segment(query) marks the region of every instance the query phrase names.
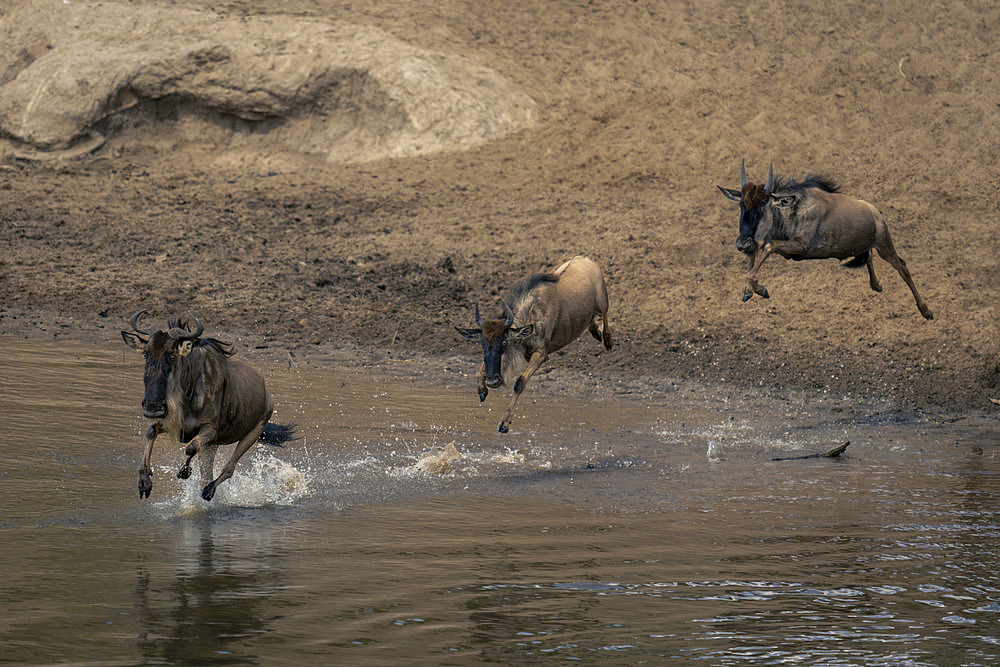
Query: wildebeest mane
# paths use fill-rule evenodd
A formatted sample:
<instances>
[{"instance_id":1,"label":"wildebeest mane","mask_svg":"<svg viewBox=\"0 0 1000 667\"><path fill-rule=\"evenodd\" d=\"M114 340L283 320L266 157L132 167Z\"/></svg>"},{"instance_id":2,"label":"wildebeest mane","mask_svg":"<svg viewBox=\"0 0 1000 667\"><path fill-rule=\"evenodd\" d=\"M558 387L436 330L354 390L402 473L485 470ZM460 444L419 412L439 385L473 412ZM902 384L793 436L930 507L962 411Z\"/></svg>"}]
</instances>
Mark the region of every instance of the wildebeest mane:
<instances>
[{"instance_id":1,"label":"wildebeest mane","mask_svg":"<svg viewBox=\"0 0 1000 667\"><path fill-rule=\"evenodd\" d=\"M559 281L559 276L552 273L535 273L517 284L506 293L503 299L513 312L517 312L521 303L526 299L535 288L542 284L553 284ZM502 375L504 384L512 387L516 378L520 376L527 364L527 360L522 343L515 341L503 356L502 367ZM501 310L498 317L506 317L506 313ZM529 322L521 322L521 326Z\"/></svg>"},{"instance_id":2,"label":"wildebeest mane","mask_svg":"<svg viewBox=\"0 0 1000 667\"><path fill-rule=\"evenodd\" d=\"M511 288L502 299L510 306L512 310L516 310L516 306L521 299L539 285L543 283L553 283L558 282L560 276L550 273L535 273Z\"/></svg>"},{"instance_id":3,"label":"wildebeest mane","mask_svg":"<svg viewBox=\"0 0 1000 667\"><path fill-rule=\"evenodd\" d=\"M831 193L835 193L839 192L839 186L832 180L824 176L809 174L801 181L796 181L789 177L779 176L775 177L775 182L772 192L800 191L809 188L817 188Z\"/></svg>"},{"instance_id":4,"label":"wildebeest mane","mask_svg":"<svg viewBox=\"0 0 1000 667\"><path fill-rule=\"evenodd\" d=\"M209 347L219 353L226 357L232 357L235 353L232 343L230 343L213 338L199 338L197 344L201 347Z\"/></svg>"},{"instance_id":5,"label":"wildebeest mane","mask_svg":"<svg viewBox=\"0 0 1000 667\"><path fill-rule=\"evenodd\" d=\"M232 344L215 338L207 337L199 337L194 343L199 347L208 347L227 358L234 356L235 352ZM168 328L179 328L191 331L191 326L190 322L177 317L168 318Z\"/></svg>"}]
</instances>

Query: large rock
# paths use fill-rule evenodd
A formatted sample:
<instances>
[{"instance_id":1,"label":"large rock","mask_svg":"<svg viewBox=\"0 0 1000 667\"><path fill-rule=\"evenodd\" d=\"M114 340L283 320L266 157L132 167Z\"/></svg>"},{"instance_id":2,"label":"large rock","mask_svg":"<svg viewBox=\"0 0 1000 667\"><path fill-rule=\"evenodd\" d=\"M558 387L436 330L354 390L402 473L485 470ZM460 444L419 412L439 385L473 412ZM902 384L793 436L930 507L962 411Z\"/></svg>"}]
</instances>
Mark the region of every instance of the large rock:
<instances>
[{"instance_id":1,"label":"large rock","mask_svg":"<svg viewBox=\"0 0 1000 667\"><path fill-rule=\"evenodd\" d=\"M11 151L24 156L66 155L95 149L111 136L156 137L161 149L203 142L231 149L318 154L337 161L357 161L472 145L500 137L531 123L536 105L496 72L458 56L430 52L404 43L377 28L284 16L224 17L208 12L119 4L86 5L54 0L26 2L0 19L0 136Z\"/></svg>"}]
</instances>

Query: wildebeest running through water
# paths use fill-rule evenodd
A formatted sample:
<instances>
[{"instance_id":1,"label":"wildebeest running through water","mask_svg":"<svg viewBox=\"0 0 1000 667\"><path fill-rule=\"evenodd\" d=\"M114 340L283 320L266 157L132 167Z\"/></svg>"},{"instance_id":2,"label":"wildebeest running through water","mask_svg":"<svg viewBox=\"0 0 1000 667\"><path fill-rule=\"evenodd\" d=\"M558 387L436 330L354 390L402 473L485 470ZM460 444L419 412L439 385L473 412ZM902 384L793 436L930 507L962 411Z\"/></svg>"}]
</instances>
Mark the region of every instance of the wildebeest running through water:
<instances>
[{"instance_id":1,"label":"wildebeest running through water","mask_svg":"<svg viewBox=\"0 0 1000 667\"><path fill-rule=\"evenodd\" d=\"M187 459L178 473L178 478L187 479L191 474L190 461L198 454L203 488L201 495L207 501L212 499L219 484L232 476L238 461L258 439L268 444L278 445L292 439L293 426L268 423L273 411L273 403L260 374L244 362L231 358L233 353L230 345L214 338L201 338L204 328L198 317L190 316L190 323L171 318L166 331L147 332L139 329L138 320L147 310L141 310L131 317L132 331L121 331L125 343L145 355L143 415L153 421L146 432L146 444L142 467L139 472L139 498L149 497L152 488L150 459L154 442L159 434L164 432L186 446ZM236 442L232 456L216 479L212 479L216 447Z\"/></svg>"},{"instance_id":2,"label":"wildebeest running through water","mask_svg":"<svg viewBox=\"0 0 1000 667\"><path fill-rule=\"evenodd\" d=\"M598 265L587 257L576 257L549 273L534 274L514 287L502 298L498 308L488 319L481 318L478 302L475 306L476 328L456 328L465 338L482 343L484 358L477 374L477 387L480 401L484 401L490 388L496 388L516 377L513 387L513 395L498 428L499 432L506 433L512 420L514 405L529 380L551 353L569 344L587 330L610 351L612 345L607 316L608 298L604 277ZM600 330L595 320L599 315L602 321Z\"/></svg>"},{"instance_id":3,"label":"wildebeest running through water","mask_svg":"<svg viewBox=\"0 0 1000 667\"><path fill-rule=\"evenodd\" d=\"M933 320L933 314L919 294L904 260L897 254L882 214L870 203L841 194L837 185L823 176L809 176L799 182L786 178L775 178L772 165L764 185L749 182L741 161L740 190L718 187L724 196L740 205L740 217L737 249L748 255L748 274L742 297L745 302L755 293L768 299L768 291L756 281L757 274L765 260L773 253L795 260L834 258L846 261L845 266L854 267L867 266L871 289L881 293L882 287L874 272L872 249L897 270L909 288L923 317Z\"/></svg>"}]
</instances>

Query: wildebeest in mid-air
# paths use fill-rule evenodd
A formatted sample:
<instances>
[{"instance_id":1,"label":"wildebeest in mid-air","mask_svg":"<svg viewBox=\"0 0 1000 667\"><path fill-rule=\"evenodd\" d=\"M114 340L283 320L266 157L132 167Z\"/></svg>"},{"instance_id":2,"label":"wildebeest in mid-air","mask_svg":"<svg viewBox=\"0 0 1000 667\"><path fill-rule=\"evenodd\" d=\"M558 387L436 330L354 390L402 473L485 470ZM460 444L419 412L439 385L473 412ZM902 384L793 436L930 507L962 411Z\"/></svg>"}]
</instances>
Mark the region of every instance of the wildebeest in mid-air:
<instances>
[{"instance_id":1,"label":"wildebeest in mid-air","mask_svg":"<svg viewBox=\"0 0 1000 667\"><path fill-rule=\"evenodd\" d=\"M279 445L292 439L293 426L268 423L273 411L272 401L260 374L246 363L232 358L232 346L215 338L200 337L205 328L197 317L189 316L190 322L171 317L165 330L149 332L139 329L138 322L145 309L134 314L129 322L134 331L121 331L125 343L145 355L143 415L153 421L146 432L145 455L139 473L139 498L149 497L152 487L150 459L154 442L158 434L165 433L186 445L187 459L178 473L178 478L187 479L191 473L190 461L197 453L203 485L202 498L209 502L220 484L231 477L239 460L258 439L268 444ZM214 459L217 446L235 443L235 450L218 477L212 480Z\"/></svg>"},{"instance_id":2,"label":"wildebeest in mid-air","mask_svg":"<svg viewBox=\"0 0 1000 667\"><path fill-rule=\"evenodd\" d=\"M498 428L499 432L506 433L512 420L514 405L529 380L551 353L564 347L587 330L610 351L612 345L607 316L608 296L602 271L596 263L586 257L577 257L559 266L554 272L534 274L512 288L501 300L496 312L486 319L481 318L478 301L475 306L476 328L455 328L467 339L480 342L483 348L483 362L477 374L477 387L480 401L484 401L490 388L496 388L516 377L513 386L513 395ZM601 316L602 322L600 330L595 319Z\"/></svg>"},{"instance_id":3,"label":"wildebeest in mid-air","mask_svg":"<svg viewBox=\"0 0 1000 667\"><path fill-rule=\"evenodd\" d=\"M837 185L825 177L812 175L800 181L775 176L771 165L766 183L762 185L748 181L744 165L741 161L740 190L718 187L725 197L740 205L739 234L736 249L748 255L748 272L742 298L744 302L756 293L768 299L768 291L757 282L757 274L764 261L773 253L795 260L834 258L847 261L843 265L850 267L867 266L871 289L881 293L882 287L874 272L872 249L897 270L909 288L923 317L933 320L933 314L919 294L904 260L897 254L882 214L870 203L840 193Z\"/></svg>"}]
</instances>

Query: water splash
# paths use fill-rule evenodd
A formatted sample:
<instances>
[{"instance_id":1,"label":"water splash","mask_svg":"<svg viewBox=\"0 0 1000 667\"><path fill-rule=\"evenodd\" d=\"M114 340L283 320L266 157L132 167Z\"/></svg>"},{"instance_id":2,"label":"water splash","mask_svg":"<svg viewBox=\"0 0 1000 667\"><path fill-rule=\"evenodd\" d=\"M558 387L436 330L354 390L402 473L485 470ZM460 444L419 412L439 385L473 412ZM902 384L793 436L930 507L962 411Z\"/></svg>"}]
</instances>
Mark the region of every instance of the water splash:
<instances>
[{"instance_id":1,"label":"water splash","mask_svg":"<svg viewBox=\"0 0 1000 667\"><path fill-rule=\"evenodd\" d=\"M262 454L249 461L250 465L237 470L233 477L221 486L216 496L228 505L246 507L259 507L267 505L288 506L310 494L310 480L305 473L290 463L269 454Z\"/></svg>"},{"instance_id":2,"label":"water splash","mask_svg":"<svg viewBox=\"0 0 1000 667\"><path fill-rule=\"evenodd\" d=\"M457 449L454 441L443 448L439 447L434 447L420 458L414 463L414 468L424 472L436 474L445 474L452 471L457 463L462 459L462 455Z\"/></svg>"},{"instance_id":3,"label":"water splash","mask_svg":"<svg viewBox=\"0 0 1000 667\"><path fill-rule=\"evenodd\" d=\"M174 495L160 503L160 507L168 511L176 511L181 516L194 516L208 511L214 506L253 508L272 506L290 506L311 493L310 484L311 478L306 471L269 453L259 453L242 459L233 476L219 486L212 501L208 503L201 498L202 484L197 458L192 461L192 473L190 478L180 482ZM177 473L174 469L161 466L158 471L161 479L168 479Z\"/></svg>"},{"instance_id":4,"label":"water splash","mask_svg":"<svg viewBox=\"0 0 1000 667\"><path fill-rule=\"evenodd\" d=\"M710 462L718 462L724 459L722 451L722 446L721 437L713 437L709 442L707 450L707 457Z\"/></svg>"}]
</instances>

